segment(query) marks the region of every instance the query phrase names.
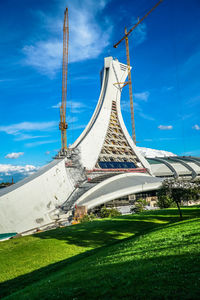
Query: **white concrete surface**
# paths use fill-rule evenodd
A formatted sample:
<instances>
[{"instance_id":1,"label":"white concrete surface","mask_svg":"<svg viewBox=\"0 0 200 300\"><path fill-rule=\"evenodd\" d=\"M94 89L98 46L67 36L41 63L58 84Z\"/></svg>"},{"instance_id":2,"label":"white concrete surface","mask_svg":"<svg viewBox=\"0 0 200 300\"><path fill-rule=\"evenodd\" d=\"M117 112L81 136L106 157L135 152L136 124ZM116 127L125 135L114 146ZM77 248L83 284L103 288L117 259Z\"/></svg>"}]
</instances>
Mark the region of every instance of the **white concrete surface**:
<instances>
[{"instance_id":1,"label":"white concrete surface","mask_svg":"<svg viewBox=\"0 0 200 300\"><path fill-rule=\"evenodd\" d=\"M196 180L196 181L200 179L200 164L198 161L194 162L190 161L190 157L186 157L184 158L180 157L175 157L175 158L164 160L154 164L153 162L151 165L151 170L153 175L157 177L180 177L185 179L186 180ZM169 166L167 165L169 165L175 170L170 170ZM160 161L160 157L157 158L153 158L153 160L159 159ZM173 161L173 159L177 159L181 161Z\"/></svg>"},{"instance_id":2,"label":"white concrete surface","mask_svg":"<svg viewBox=\"0 0 200 300\"><path fill-rule=\"evenodd\" d=\"M97 161L103 145L109 124L112 106L112 100L116 101L117 112L121 128L130 146L134 152L141 162L141 167L147 168L150 172L150 166L146 159L141 155L129 134L127 130L122 117L120 104L121 92L121 85L115 83L121 82L125 82L127 75L128 75L127 66L121 63L117 60L113 60L113 57L108 57L104 59L104 70L101 91L97 106L93 115L90 121L84 131L72 146L72 148L77 147L80 149L81 160L83 165L86 169L90 170L94 168Z\"/></svg>"},{"instance_id":3,"label":"white concrete surface","mask_svg":"<svg viewBox=\"0 0 200 300\"><path fill-rule=\"evenodd\" d=\"M20 182L19 182L8 188L2 189L0 192L0 233L15 232L21 233L32 228L39 227L52 222L53 220L54 212L58 206L62 204L70 195L74 188L73 183L65 166L65 159L61 160L56 160L38 171L37 173Z\"/></svg>"},{"instance_id":4,"label":"white concrete surface","mask_svg":"<svg viewBox=\"0 0 200 300\"><path fill-rule=\"evenodd\" d=\"M139 192L143 192L158 189L162 184L162 179L150 176L151 175L143 174L128 173L126 174L122 174L109 178L98 184L80 197L76 203L80 206L85 206L89 209L105 203L115 199Z\"/></svg>"}]
</instances>

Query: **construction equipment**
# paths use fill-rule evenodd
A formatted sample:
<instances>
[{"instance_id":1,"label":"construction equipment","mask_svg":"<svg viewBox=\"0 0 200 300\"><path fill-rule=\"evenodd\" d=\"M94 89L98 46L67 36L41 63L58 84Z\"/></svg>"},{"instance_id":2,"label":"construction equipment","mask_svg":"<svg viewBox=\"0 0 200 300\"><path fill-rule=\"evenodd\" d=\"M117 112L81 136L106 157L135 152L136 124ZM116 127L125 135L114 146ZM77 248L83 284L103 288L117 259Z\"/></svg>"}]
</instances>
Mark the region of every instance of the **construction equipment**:
<instances>
[{"instance_id":1,"label":"construction equipment","mask_svg":"<svg viewBox=\"0 0 200 300\"><path fill-rule=\"evenodd\" d=\"M131 76L130 57L129 52L129 48L128 37L131 32L150 14L163 0L160 0L157 4L140 19L138 19L138 21L127 33L127 29L125 27L125 35L112 47L116 48L125 38L126 52L127 61L128 71L128 82L124 83L123 87L128 84L129 84L129 89L130 103L131 113L132 131L132 138L134 142L135 143L136 143L135 126L134 116L133 101L132 85Z\"/></svg>"},{"instance_id":2,"label":"construction equipment","mask_svg":"<svg viewBox=\"0 0 200 300\"><path fill-rule=\"evenodd\" d=\"M67 138L66 131L68 127L68 125L66 121L66 105L67 89L67 85L68 65L68 54L69 34L69 27L68 12L68 8L65 9L64 16L63 35L63 53L62 72L62 100L60 108L60 119L59 128L61 131L61 151L63 154L66 153L67 147Z\"/></svg>"}]
</instances>

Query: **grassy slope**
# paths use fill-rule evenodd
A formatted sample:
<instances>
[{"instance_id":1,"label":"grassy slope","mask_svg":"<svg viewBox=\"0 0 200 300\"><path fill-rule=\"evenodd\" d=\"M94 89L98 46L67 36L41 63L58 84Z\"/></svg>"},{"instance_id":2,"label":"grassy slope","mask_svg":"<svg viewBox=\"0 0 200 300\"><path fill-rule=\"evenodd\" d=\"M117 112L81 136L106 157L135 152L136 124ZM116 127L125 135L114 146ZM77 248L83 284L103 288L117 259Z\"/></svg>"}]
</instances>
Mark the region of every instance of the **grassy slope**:
<instances>
[{"instance_id":1,"label":"grassy slope","mask_svg":"<svg viewBox=\"0 0 200 300\"><path fill-rule=\"evenodd\" d=\"M91 223L64 228L6 242L0 243L1 273L2 282L0 289L3 295L15 293L8 298L19 299L35 299L39 297L43 299L55 298L60 300L64 297L69 299L114 298L131 298L133 294L137 298L164 298L196 298L199 292L200 272L199 244L200 238L199 232L200 228L199 220L200 214L200 209L190 208L184 208L185 221L179 222L176 210L167 210L150 212L140 215L121 217L110 220L96 221Z\"/></svg>"}]
</instances>

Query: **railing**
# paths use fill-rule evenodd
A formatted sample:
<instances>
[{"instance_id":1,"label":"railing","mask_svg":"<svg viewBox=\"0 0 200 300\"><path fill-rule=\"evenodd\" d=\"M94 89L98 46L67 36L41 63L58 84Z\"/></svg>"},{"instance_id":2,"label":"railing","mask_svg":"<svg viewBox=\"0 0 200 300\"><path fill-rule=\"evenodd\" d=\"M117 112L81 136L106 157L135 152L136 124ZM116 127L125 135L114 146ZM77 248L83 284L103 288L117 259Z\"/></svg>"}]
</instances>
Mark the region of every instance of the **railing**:
<instances>
[{"instance_id":1,"label":"railing","mask_svg":"<svg viewBox=\"0 0 200 300\"><path fill-rule=\"evenodd\" d=\"M148 172L146 168L134 168L126 169L120 168L122 169L98 169L86 170L86 173L91 174L89 173L98 172L124 172L139 173L146 173Z\"/></svg>"}]
</instances>

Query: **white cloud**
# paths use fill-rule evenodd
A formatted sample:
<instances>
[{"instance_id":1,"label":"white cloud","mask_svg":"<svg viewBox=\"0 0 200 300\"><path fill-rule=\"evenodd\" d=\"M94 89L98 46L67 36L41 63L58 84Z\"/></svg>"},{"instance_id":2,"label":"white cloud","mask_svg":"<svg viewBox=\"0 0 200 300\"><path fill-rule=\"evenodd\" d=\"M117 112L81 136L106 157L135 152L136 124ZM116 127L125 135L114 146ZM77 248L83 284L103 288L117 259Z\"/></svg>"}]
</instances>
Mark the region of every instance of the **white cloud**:
<instances>
[{"instance_id":1,"label":"white cloud","mask_svg":"<svg viewBox=\"0 0 200 300\"><path fill-rule=\"evenodd\" d=\"M71 128L68 129L71 130L69 129L74 130L82 129L86 127L87 126L83 124L81 125L75 125L73 126L72 124Z\"/></svg>"},{"instance_id":2,"label":"white cloud","mask_svg":"<svg viewBox=\"0 0 200 300\"><path fill-rule=\"evenodd\" d=\"M196 130L200 130L200 126L196 124L196 126L195 124L192 128Z\"/></svg>"},{"instance_id":3,"label":"white cloud","mask_svg":"<svg viewBox=\"0 0 200 300\"><path fill-rule=\"evenodd\" d=\"M74 77L69 79L69 80L78 81L84 81L82 80L86 81L86 80L90 83L92 83L90 82L94 80L95 82L97 77L96 76L92 76L88 74L89 75L86 75L82 76L84 75L80 76L72 76Z\"/></svg>"},{"instance_id":4,"label":"white cloud","mask_svg":"<svg viewBox=\"0 0 200 300\"><path fill-rule=\"evenodd\" d=\"M13 159L17 159L19 157L24 155L24 152L16 152L18 153L12 152L14 153L10 153L5 156L5 158Z\"/></svg>"},{"instance_id":5,"label":"white cloud","mask_svg":"<svg viewBox=\"0 0 200 300\"><path fill-rule=\"evenodd\" d=\"M129 37L130 41L132 38L134 46L135 45L138 45L142 43L146 40L147 34L147 28L145 23L144 22L140 24L134 29L134 31ZM132 26L129 28L131 28L139 21L135 18L133 18L132 21ZM129 32L129 29L128 30Z\"/></svg>"},{"instance_id":6,"label":"white cloud","mask_svg":"<svg viewBox=\"0 0 200 300\"><path fill-rule=\"evenodd\" d=\"M13 135L17 135L21 133L21 131L47 131L51 130L58 125L56 121L51 121L49 122L24 122L10 125L4 126L0 126L0 131Z\"/></svg>"},{"instance_id":7,"label":"white cloud","mask_svg":"<svg viewBox=\"0 0 200 300\"><path fill-rule=\"evenodd\" d=\"M98 57L109 43L109 40L112 29L112 25L108 23L108 20L104 20L101 27L96 19L97 14L101 13L108 1L100 1L96 2L89 0L84 1L84 3L77 1L69 2L69 28L70 32L69 53L69 62L77 62ZM62 60L62 34L63 14L60 10L60 18L53 18L41 12L43 22L43 26L46 30L46 35L51 37L46 40L39 40L34 43L25 46L22 50L25 56L24 63L33 67L45 74L54 75L57 70L60 69ZM48 24L56 24L53 26L48 26Z\"/></svg>"},{"instance_id":8,"label":"white cloud","mask_svg":"<svg viewBox=\"0 0 200 300\"><path fill-rule=\"evenodd\" d=\"M173 126L171 125L160 125L157 127L161 130L172 130L173 128Z\"/></svg>"},{"instance_id":9,"label":"white cloud","mask_svg":"<svg viewBox=\"0 0 200 300\"><path fill-rule=\"evenodd\" d=\"M29 134L23 134L21 133L13 140L17 141L21 141L30 139L45 138L50 136L47 135L38 135L34 136Z\"/></svg>"},{"instance_id":10,"label":"white cloud","mask_svg":"<svg viewBox=\"0 0 200 300\"><path fill-rule=\"evenodd\" d=\"M82 108L83 110L86 106L83 103L75 101L67 101L67 110L68 108L71 112L75 113L79 113L82 112ZM52 106L51 108L56 108L54 109L60 108L61 104L61 102L56 103L58 104Z\"/></svg>"},{"instance_id":11,"label":"white cloud","mask_svg":"<svg viewBox=\"0 0 200 300\"><path fill-rule=\"evenodd\" d=\"M7 164L0 164L0 171L1 175L5 175L9 176L15 173L22 173L26 175L29 175L33 173L38 170L38 167L31 165L27 165L23 166Z\"/></svg>"},{"instance_id":12,"label":"white cloud","mask_svg":"<svg viewBox=\"0 0 200 300\"><path fill-rule=\"evenodd\" d=\"M54 105L50 107L55 109L60 108L61 104L61 102L59 102L55 105Z\"/></svg>"},{"instance_id":13,"label":"white cloud","mask_svg":"<svg viewBox=\"0 0 200 300\"><path fill-rule=\"evenodd\" d=\"M139 112L139 116L143 118L144 119L151 121L154 121L155 119L149 115L145 114L141 111Z\"/></svg>"},{"instance_id":14,"label":"white cloud","mask_svg":"<svg viewBox=\"0 0 200 300\"><path fill-rule=\"evenodd\" d=\"M168 92L173 90L174 88L174 86L165 86L162 88L162 92Z\"/></svg>"},{"instance_id":15,"label":"white cloud","mask_svg":"<svg viewBox=\"0 0 200 300\"><path fill-rule=\"evenodd\" d=\"M182 72L183 72L188 75L193 74L194 70L194 69L199 70L200 62L200 52L198 49L198 51L193 53L185 62L182 66Z\"/></svg>"},{"instance_id":16,"label":"white cloud","mask_svg":"<svg viewBox=\"0 0 200 300\"><path fill-rule=\"evenodd\" d=\"M151 116L144 113L143 112L142 108L140 107L142 106L135 102L133 104L134 108L134 112L135 112L142 118L150 121L154 121L155 119ZM130 102L128 101L123 101L125 100L121 101L121 107L122 111L124 111L130 113Z\"/></svg>"},{"instance_id":17,"label":"white cloud","mask_svg":"<svg viewBox=\"0 0 200 300\"><path fill-rule=\"evenodd\" d=\"M163 138L152 138L154 139L150 138L141 140L142 141L147 142L151 142L164 141L168 141L177 140L180 138L174 138L170 137L166 138L167 137Z\"/></svg>"},{"instance_id":18,"label":"white cloud","mask_svg":"<svg viewBox=\"0 0 200 300\"><path fill-rule=\"evenodd\" d=\"M59 142L57 141L59 140L49 140L45 141L38 141L30 143L26 143L25 146L28 147L34 147L46 144L55 143Z\"/></svg>"},{"instance_id":19,"label":"white cloud","mask_svg":"<svg viewBox=\"0 0 200 300\"><path fill-rule=\"evenodd\" d=\"M154 140L152 139L151 139L147 138L149 139L145 139L142 141L147 142L152 142Z\"/></svg>"},{"instance_id":20,"label":"white cloud","mask_svg":"<svg viewBox=\"0 0 200 300\"><path fill-rule=\"evenodd\" d=\"M67 105L70 109L72 112L76 113L80 113L82 109L84 109L86 107L82 102L72 101L67 101Z\"/></svg>"},{"instance_id":21,"label":"white cloud","mask_svg":"<svg viewBox=\"0 0 200 300\"><path fill-rule=\"evenodd\" d=\"M162 138L154 139L160 141L166 141L177 140L180 138L176 138L172 137L170 138Z\"/></svg>"},{"instance_id":22,"label":"white cloud","mask_svg":"<svg viewBox=\"0 0 200 300\"><path fill-rule=\"evenodd\" d=\"M193 117L194 114L192 113L190 114L180 115L181 122L182 120L186 120L192 117Z\"/></svg>"},{"instance_id":23,"label":"white cloud","mask_svg":"<svg viewBox=\"0 0 200 300\"><path fill-rule=\"evenodd\" d=\"M52 75L59 69L60 69L61 60L62 56L62 42L56 39L55 39L44 42L45 41L42 41L36 42L35 45L26 45L22 50L25 56L24 62L26 65L30 65L38 69L43 73L49 73Z\"/></svg>"},{"instance_id":24,"label":"white cloud","mask_svg":"<svg viewBox=\"0 0 200 300\"><path fill-rule=\"evenodd\" d=\"M135 93L134 92L133 106L134 104L134 111L137 111L137 114L144 119L152 121L155 120L152 116L148 115L145 113L144 113L140 103L134 101L135 100L140 100L144 102L147 102L150 95L150 92L148 91L143 91L145 92ZM130 112L130 101L122 101L121 104L121 109L127 112Z\"/></svg>"},{"instance_id":25,"label":"white cloud","mask_svg":"<svg viewBox=\"0 0 200 300\"><path fill-rule=\"evenodd\" d=\"M126 112L130 112L130 100L122 100L121 103L121 109ZM134 109L135 110L139 110L141 109L138 104L138 103L133 102L135 103L133 103Z\"/></svg>"},{"instance_id":26,"label":"white cloud","mask_svg":"<svg viewBox=\"0 0 200 300\"><path fill-rule=\"evenodd\" d=\"M74 123L78 121L78 118L77 117L73 117L67 116L67 123L69 124Z\"/></svg>"},{"instance_id":27,"label":"white cloud","mask_svg":"<svg viewBox=\"0 0 200 300\"><path fill-rule=\"evenodd\" d=\"M0 82L6 82L12 80L10 79L0 79Z\"/></svg>"},{"instance_id":28,"label":"white cloud","mask_svg":"<svg viewBox=\"0 0 200 300\"><path fill-rule=\"evenodd\" d=\"M200 150L193 150L191 151L190 151L182 153L182 155L187 156L198 156L199 158L200 154Z\"/></svg>"},{"instance_id":29,"label":"white cloud","mask_svg":"<svg viewBox=\"0 0 200 300\"><path fill-rule=\"evenodd\" d=\"M194 105L199 104L200 100L200 96L198 95L194 96L192 96L192 97L188 99L187 104L189 104L191 106L196 106Z\"/></svg>"},{"instance_id":30,"label":"white cloud","mask_svg":"<svg viewBox=\"0 0 200 300\"><path fill-rule=\"evenodd\" d=\"M150 94L149 91L145 91L145 92L138 93L134 93L134 97L139 100L145 101L145 103L148 99Z\"/></svg>"},{"instance_id":31,"label":"white cloud","mask_svg":"<svg viewBox=\"0 0 200 300\"><path fill-rule=\"evenodd\" d=\"M8 134L16 136L15 137L14 141L21 141L30 139L43 138L48 137L48 135L31 135L26 133L26 132L35 131L45 131L45 132L54 130L57 126L58 128L58 122L54 121L49 121L51 122L25 122L9 125L4 126L0 126L0 131L4 132Z\"/></svg>"}]
</instances>

